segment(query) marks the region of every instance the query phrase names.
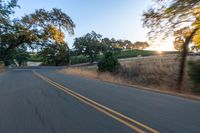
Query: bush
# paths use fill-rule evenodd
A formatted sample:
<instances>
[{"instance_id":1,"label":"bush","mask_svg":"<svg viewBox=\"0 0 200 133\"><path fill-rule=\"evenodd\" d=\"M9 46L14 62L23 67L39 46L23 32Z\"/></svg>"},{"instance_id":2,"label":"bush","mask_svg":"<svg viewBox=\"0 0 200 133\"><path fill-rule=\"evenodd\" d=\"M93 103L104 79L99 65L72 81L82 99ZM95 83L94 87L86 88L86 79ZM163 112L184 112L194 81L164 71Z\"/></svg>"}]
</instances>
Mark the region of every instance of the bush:
<instances>
[{"instance_id":1,"label":"bush","mask_svg":"<svg viewBox=\"0 0 200 133\"><path fill-rule=\"evenodd\" d=\"M189 72L188 73L190 77L194 84L193 91L196 92L200 93L200 60L196 61L190 61L189 64Z\"/></svg>"},{"instance_id":2,"label":"bush","mask_svg":"<svg viewBox=\"0 0 200 133\"><path fill-rule=\"evenodd\" d=\"M106 52L103 58L98 64L98 70L101 72L107 72L105 71L112 72L116 72L116 71L120 65L117 59L113 54L114 53L109 52L107 54Z\"/></svg>"}]
</instances>

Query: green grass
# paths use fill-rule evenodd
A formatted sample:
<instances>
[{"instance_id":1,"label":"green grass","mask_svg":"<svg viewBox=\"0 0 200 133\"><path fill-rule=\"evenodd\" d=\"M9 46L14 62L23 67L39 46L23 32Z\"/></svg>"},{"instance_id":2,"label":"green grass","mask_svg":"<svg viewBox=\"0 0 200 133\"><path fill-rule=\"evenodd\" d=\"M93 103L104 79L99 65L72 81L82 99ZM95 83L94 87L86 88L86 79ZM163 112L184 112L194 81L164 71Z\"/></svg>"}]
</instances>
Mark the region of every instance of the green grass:
<instances>
[{"instance_id":1,"label":"green grass","mask_svg":"<svg viewBox=\"0 0 200 133\"><path fill-rule=\"evenodd\" d=\"M90 61L89 57L87 56L80 55L78 56L72 56L71 59L71 63L73 64L86 63Z\"/></svg>"},{"instance_id":2,"label":"green grass","mask_svg":"<svg viewBox=\"0 0 200 133\"><path fill-rule=\"evenodd\" d=\"M127 50L129 51L125 51L117 52L113 55L118 58L127 58L141 56L148 56L155 55L156 53L155 51L151 51L137 50ZM88 56L80 55L78 56L72 56L71 59L72 64L86 63L90 61L89 57ZM98 55L97 57L97 61L101 60L103 57L103 55Z\"/></svg>"},{"instance_id":3,"label":"green grass","mask_svg":"<svg viewBox=\"0 0 200 133\"><path fill-rule=\"evenodd\" d=\"M36 54L31 54L29 59L28 60L28 61L37 62L41 62L42 61L42 57Z\"/></svg>"},{"instance_id":4,"label":"green grass","mask_svg":"<svg viewBox=\"0 0 200 133\"><path fill-rule=\"evenodd\" d=\"M150 51L140 50L128 50L126 51L122 51L115 54L116 57L119 58L127 58L141 56L149 56L158 54L154 51Z\"/></svg>"}]
</instances>

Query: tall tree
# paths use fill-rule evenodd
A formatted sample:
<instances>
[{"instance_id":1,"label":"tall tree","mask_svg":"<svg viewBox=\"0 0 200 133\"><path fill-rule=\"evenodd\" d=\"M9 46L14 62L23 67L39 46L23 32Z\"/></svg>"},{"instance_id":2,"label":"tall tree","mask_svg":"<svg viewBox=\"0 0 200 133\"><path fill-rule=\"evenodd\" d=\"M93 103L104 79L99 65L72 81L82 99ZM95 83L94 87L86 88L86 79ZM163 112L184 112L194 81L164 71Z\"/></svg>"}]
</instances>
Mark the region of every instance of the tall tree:
<instances>
[{"instance_id":1,"label":"tall tree","mask_svg":"<svg viewBox=\"0 0 200 133\"><path fill-rule=\"evenodd\" d=\"M14 49L20 47L28 47L28 46L32 48L55 44L58 45L65 45L68 47L66 42L65 41L65 31L68 31L69 34L73 36L74 32L75 25L69 16L67 15L59 9L54 8L50 11L45 11L47 10L41 9L37 10L33 13L25 16L20 19L10 19L9 15L14 12L13 11L12 9L16 6L17 2L16 0L12 0L6 4L4 2L0 1L1 7L3 6L5 8L1 8L0 13L3 14L0 18L0 26L1 24L0 31L1 31L0 38L0 58L1 60L5 60L7 59L7 55Z\"/></svg>"},{"instance_id":2,"label":"tall tree","mask_svg":"<svg viewBox=\"0 0 200 133\"><path fill-rule=\"evenodd\" d=\"M2 37L5 36L6 36L5 33L10 32L12 30L12 26L10 18L10 15L14 14L14 10L13 9L18 6L17 4L17 0L12 0L8 1L10 0L6 1L0 0L0 60L3 60L2 56L4 51L4 47L7 45L4 41Z\"/></svg>"},{"instance_id":3,"label":"tall tree","mask_svg":"<svg viewBox=\"0 0 200 133\"><path fill-rule=\"evenodd\" d=\"M102 50L101 40L102 36L101 35L96 33L93 31L90 33L88 33L82 37L76 38L75 39L73 46L78 53L81 54L89 56L90 60L91 64L92 63L96 60L97 56Z\"/></svg>"},{"instance_id":4,"label":"tall tree","mask_svg":"<svg viewBox=\"0 0 200 133\"><path fill-rule=\"evenodd\" d=\"M192 32L184 40L182 55L182 58L180 64L180 68L178 81L177 86L179 91L181 91L184 77L184 72L185 68L186 58L188 51L188 46L192 39L194 35L198 32L199 32L200 24L200 0L155 0L155 5L152 7L146 12L143 15L144 26L145 26L150 29L149 35L151 39L155 39L158 36L166 37L173 34L175 30L181 29L183 25L187 25L191 27L192 28Z\"/></svg>"}]
</instances>

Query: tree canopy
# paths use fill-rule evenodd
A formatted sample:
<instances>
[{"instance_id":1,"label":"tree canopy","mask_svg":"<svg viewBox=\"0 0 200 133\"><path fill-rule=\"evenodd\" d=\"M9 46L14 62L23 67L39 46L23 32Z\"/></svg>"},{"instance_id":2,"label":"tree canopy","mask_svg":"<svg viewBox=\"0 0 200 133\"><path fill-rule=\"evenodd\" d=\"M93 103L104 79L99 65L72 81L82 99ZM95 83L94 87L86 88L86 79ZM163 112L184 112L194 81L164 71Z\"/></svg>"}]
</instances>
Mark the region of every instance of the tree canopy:
<instances>
[{"instance_id":1,"label":"tree canopy","mask_svg":"<svg viewBox=\"0 0 200 133\"><path fill-rule=\"evenodd\" d=\"M200 14L199 16L200 10L200 0L155 0L155 5L143 14L143 18L144 26L150 29L149 35L153 38L158 35L161 36L162 34L164 38L165 37L168 35L173 34L174 30L179 30L177 29L183 28L184 25L193 26L193 28L199 28L200 24L199 26Z\"/></svg>"},{"instance_id":2,"label":"tree canopy","mask_svg":"<svg viewBox=\"0 0 200 133\"><path fill-rule=\"evenodd\" d=\"M197 42L200 31L200 0L155 0L154 6L153 6L146 12L143 15L144 26L150 29L149 36L152 39L156 39L154 38L160 37L164 38L170 35L173 35L174 31L182 30L183 31L181 28L188 26L190 27L191 31L186 34L183 35L182 33L176 37L176 40L175 40L178 45L180 45L180 43L183 43L182 57L180 65L180 69L178 81L177 86L179 91L180 90L182 89L182 84L184 79L184 75L186 58L188 51L188 49L189 43L196 39L195 43L196 42Z\"/></svg>"},{"instance_id":3,"label":"tree canopy","mask_svg":"<svg viewBox=\"0 0 200 133\"><path fill-rule=\"evenodd\" d=\"M7 2L1 1L0 2L0 7L1 5L0 14L0 33L1 31L0 38L0 59L3 60L7 60L9 56L13 49L21 47L28 47L32 48L41 47L48 45L68 45L65 41L65 33L66 31L71 35L75 34L74 33L75 24L74 23L68 15L64 13L61 9L54 8L50 11L47 11L43 9L39 9L37 10L33 13L26 15L19 19L11 19L10 15L14 13L13 8L18 6L17 5L17 0L11 0Z\"/></svg>"},{"instance_id":4,"label":"tree canopy","mask_svg":"<svg viewBox=\"0 0 200 133\"><path fill-rule=\"evenodd\" d=\"M90 57L90 61L91 63L94 62L97 56L100 52L101 50L102 52L102 47L100 41L101 43L101 37L102 37L101 35L96 33L97 32L92 31L91 33L88 33L82 37L76 38L75 39L74 43L73 45L76 51L78 51L78 53L89 56Z\"/></svg>"}]
</instances>

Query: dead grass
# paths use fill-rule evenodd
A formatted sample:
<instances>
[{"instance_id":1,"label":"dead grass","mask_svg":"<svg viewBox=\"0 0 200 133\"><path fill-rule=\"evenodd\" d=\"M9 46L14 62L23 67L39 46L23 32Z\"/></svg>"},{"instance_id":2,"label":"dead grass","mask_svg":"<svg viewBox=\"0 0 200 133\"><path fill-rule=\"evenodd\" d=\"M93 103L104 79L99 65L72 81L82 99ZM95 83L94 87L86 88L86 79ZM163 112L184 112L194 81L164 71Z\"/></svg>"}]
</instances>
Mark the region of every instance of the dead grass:
<instances>
[{"instance_id":1,"label":"dead grass","mask_svg":"<svg viewBox=\"0 0 200 133\"><path fill-rule=\"evenodd\" d=\"M128 81L132 84L138 84L143 86L152 87L160 90L175 91L176 91L176 88L179 71L180 58L176 55L170 56L171 55L167 56L160 56L148 58L132 62L129 62L122 64L122 68L120 72L119 71L120 76L121 76L128 79ZM191 91L192 82L189 77L187 72L188 68L186 64L186 69L184 83L183 88L184 86L184 92L182 93L190 93ZM199 56L192 56L187 58L188 62L190 60L198 60Z\"/></svg>"},{"instance_id":2,"label":"dead grass","mask_svg":"<svg viewBox=\"0 0 200 133\"><path fill-rule=\"evenodd\" d=\"M109 73L99 73L96 69L92 68L93 69L85 68L68 68L60 71L63 73L71 74L86 77L99 79L103 81L106 81L114 83L123 84L133 85L137 85L145 87L153 88L160 91L164 91L175 92L179 69L179 58L176 56L159 56L155 57L152 57L139 59L123 62L121 62L121 69L116 73L118 74L113 75ZM184 92L182 93L191 94L191 82L187 74L186 72L186 74L184 84ZM189 57L188 60L195 60L199 58L200 57Z\"/></svg>"},{"instance_id":3,"label":"dead grass","mask_svg":"<svg viewBox=\"0 0 200 133\"><path fill-rule=\"evenodd\" d=\"M122 68L119 73L121 77L122 77L126 78L129 83L134 84L136 84L149 87L153 87L160 90L166 90L173 91L175 90L178 77L179 67L179 58L175 56L170 57L162 56L157 56L159 57L144 58L146 59L138 60L133 62L129 62L122 64ZM187 84L189 83L184 82L184 88L187 88ZM187 89L184 90L188 91Z\"/></svg>"},{"instance_id":4,"label":"dead grass","mask_svg":"<svg viewBox=\"0 0 200 133\"><path fill-rule=\"evenodd\" d=\"M114 83L124 83L124 80L121 79L121 77L116 77L109 73L100 73L96 71L98 70L93 69L89 70L91 69L80 68L80 67L78 68L68 68L58 71L61 73L69 74L85 77L99 79L103 81L106 81Z\"/></svg>"},{"instance_id":5,"label":"dead grass","mask_svg":"<svg viewBox=\"0 0 200 133\"><path fill-rule=\"evenodd\" d=\"M4 65L0 64L0 72L2 72L6 69L4 69Z\"/></svg>"}]
</instances>

